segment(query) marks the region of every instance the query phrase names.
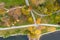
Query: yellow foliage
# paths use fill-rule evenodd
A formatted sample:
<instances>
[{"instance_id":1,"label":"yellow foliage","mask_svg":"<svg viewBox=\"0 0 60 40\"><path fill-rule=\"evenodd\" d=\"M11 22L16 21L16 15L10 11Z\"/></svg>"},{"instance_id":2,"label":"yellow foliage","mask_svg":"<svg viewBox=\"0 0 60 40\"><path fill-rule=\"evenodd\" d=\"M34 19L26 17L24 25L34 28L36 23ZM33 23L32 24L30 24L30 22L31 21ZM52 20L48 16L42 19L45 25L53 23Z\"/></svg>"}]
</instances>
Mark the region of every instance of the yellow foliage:
<instances>
[{"instance_id":1,"label":"yellow foliage","mask_svg":"<svg viewBox=\"0 0 60 40\"><path fill-rule=\"evenodd\" d=\"M2 36L8 32L6 31L2 30L4 31L0 31L0 35L2 35Z\"/></svg>"},{"instance_id":2,"label":"yellow foliage","mask_svg":"<svg viewBox=\"0 0 60 40\"><path fill-rule=\"evenodd\" d=\"M36 5L36 1L38 0L30 0L32 4Z\"/></svg>"},{"instance_id":3,"label":"yellow foliage","mask_svg":"<svg viewBox=\"0 0 60 40\"><path fill-rule=\"evenodd\" d=\"M39 2L38 0L39 4L43 4L46 0L39 0Z\"/></svg>"},{"instance_id":4,"label":"yellow foliage","mask_svg":"<svg viewBox=\"0 0 60 40\"><path fill-rule=\"evenodd\" d=\"M27 9L22 8L22 11L23 15L29 15L30 14L30 10L25 10Z\"/></svg>"},{"instance_id":5,"label":"yellow foliage","mask_svg":"<svg viewBox=\"0 0 60 40\"><path fill-rule=\"evenodd\" d=\"M46 28L46 26L39 26L39 30L47 29Z\"/></svg>"},{"instance_id":6,"label":"yellow foliage","mask_svg":"<svg viewBox=\"0 0 60 40\"><path fill-rule=\"evenodd\" d=\"M60 20L60 17L58 16L57 16L54 18L58 20L59 18Z\"/></svg>"},{"instance_id":7,"label":"yellow foliage","mask_svg":"<svg viewBox=\"0 0 60 40\"><path fill-rule=\"evenodd\" d=\"M47 11L45 14L50 15L48 16L52 15L52 13Z\"/></svg>"},{"instance_id":8,"label":"yellow foliage","mask_svg":"<svg viewBox=\"0 0 60 40\"><path fill-rule=\"evenodd\" d=\"M37 28L32 26L27 28L29 29L28 30L32 32L33 31Z\"/></svg>"},{"instance_id":9,"label":"yellow foliage","mask_svg":"<svg viewBox=\"0 0 60 40\"><path fill-rule=\"evenodd\" d=\"M32 34L28 35L32 38L38 38L41 34L41 30L35 29L37 30L35 30L31 32Z\"/></svg>"},{"instance_id":10,"label":"yellow foliage","mask_svg":"<svg viewBox=\"0 0 60 40\"><path fill-rule=\"evenodd\" d=\"M35 32L36 35L40 35L41 34L41 30L36 29Z\"/></svg>"},{"instance_id":11,"label":"yellow foliage","mask_svg":"<svg viewBox=\"0 0 60 40\"><path fill-rule=\"evenodd\" d=\"M16 20L18 22L21 20Z\"/></svg>"},{"instance_id":12,"label":"yellow foliage","mask_svg":"<svg viewBox=\"0 0 60 40\"><path fill-rule=\"evenodd\" d=\"M28 18L28 22L33 23L33 19L34 18L30 17Z\"/></svg>"},{"instance_id":13,"label":"yellow foliage","mask_svg":"<svg viewBox=\"0 0 60 40\"><path fill-rule=\"evenodd\" d=\"M44 13L47 13L48 9L46 7L44 10Z\"/></svg>"},{"instance_id":14,"label":"yellow foliage","mask_svg":"<svg viewBox=\"0 0 60 40\"><path fill-rule=\"evenodd\" d=\"M1 15L5 14L6 11L4 9L0 9L0 14L3 14Z\"/></svg>"},{"instance_id":15,"label":"yellow foliage","mask_svg":"<svg viewBox=\"0 0 60 40\"><path fill-rule=\"evenodd\" d=\"M14 24L18 23L16 22L15 20Z\"/></svg>"},{"instance_id":16,"label":"yellow foliage","mask_svg":"<svg viewBox=\"0 0 60 40\"><path fill-rule=\"evenodd\" d=\"M10 24L7 24L8 27L10 27Z\"/></svg>"},{"instance_id":17,"label":"yellow foliage","mask_svg":"<svg viewBox=\"0 0 60 40\"><path fill-rule=\"evenodd\" d=\"M13 26L15 25L13 24L12 24Z\"/></svg>"},{"instance_id":18,"label":"yellow foliage","mask_svg":"<svg viewBox=\"0 0 60 40\"><path fill-rule=\"evenodd\" d=\"M41 18L37 18L37 19L36 23L39 24L41 23Z\"/></svg>"},{"instance_id":19,"label":"yellow foliage","mask_svg":"<svg viewBox=\"0 0 60 40\"><path fill-rule=\"evenodd\" d=\"M48 27L47 31L50 32L55 32L56 30L56 28L54 27Z\"/></svg>"},{"instance_id":20,"label":"yellow foliage","mask_svg":"<svg viewBox=\"0 0 60 40\"><path fill-rule=\"evenodd\" d=\"M44 0L31 0L31 3L37 6L37 5L42 4L46 1Z\"/></svg>"},{"instance_id":21,"label":"yellow foliage","mask_svg":"<svg viewBox=\"0 0 60 40\"><path fill-rule=\"evenodd\" d=\"M54 11L58 10L58 7L54 7Z\"/></svg>"}]
</instances>

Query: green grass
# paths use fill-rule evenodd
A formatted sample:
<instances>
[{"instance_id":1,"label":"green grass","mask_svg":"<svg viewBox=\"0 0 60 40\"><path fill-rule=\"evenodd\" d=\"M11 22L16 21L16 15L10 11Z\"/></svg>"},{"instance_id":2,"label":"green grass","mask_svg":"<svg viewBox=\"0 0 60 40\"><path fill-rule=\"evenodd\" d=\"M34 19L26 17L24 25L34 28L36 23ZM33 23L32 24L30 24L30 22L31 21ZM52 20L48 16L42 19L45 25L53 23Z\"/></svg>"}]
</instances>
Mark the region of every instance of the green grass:
<instances>
[{"instance_id":1,"label":"green grass","mask_svg":"<svg viewBox=\"0 0 60 40\"><path fill-rule=\"evenodd\" d=\"M5 3L5 7L9 8L11 6L23 5L25 5L25 0L0 0L0 3L3 2Z\"/></svg>"}]
</instances>

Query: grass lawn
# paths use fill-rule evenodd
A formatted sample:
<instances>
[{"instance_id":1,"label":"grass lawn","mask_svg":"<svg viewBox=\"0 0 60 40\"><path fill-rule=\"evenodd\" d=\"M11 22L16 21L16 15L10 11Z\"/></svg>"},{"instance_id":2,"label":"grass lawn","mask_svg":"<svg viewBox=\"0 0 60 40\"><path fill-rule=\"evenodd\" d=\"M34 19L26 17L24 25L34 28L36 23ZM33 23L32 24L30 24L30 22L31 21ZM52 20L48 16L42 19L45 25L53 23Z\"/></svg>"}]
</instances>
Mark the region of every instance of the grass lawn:
<instances>
[{"instance_id":1,"label":"grass lawn","mask_svg":"<svg viewBox=\"0 0 60 40\"><path fill-rule=\"evenodd\" d=\"M7 8L9 8L11 6L23 5L25 5L25 0L0 0L0 4L2 2L4 2Z\"/></svg>"}]
</instances>

